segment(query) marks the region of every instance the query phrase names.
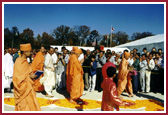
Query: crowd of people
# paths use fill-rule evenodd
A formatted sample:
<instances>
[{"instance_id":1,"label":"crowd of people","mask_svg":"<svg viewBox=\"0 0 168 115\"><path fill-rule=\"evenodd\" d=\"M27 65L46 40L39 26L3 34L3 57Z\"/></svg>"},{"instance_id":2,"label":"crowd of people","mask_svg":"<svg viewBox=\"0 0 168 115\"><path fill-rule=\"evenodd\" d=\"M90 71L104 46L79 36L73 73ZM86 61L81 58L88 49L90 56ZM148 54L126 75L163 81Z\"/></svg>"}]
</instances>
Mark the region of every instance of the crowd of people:
<instances>
[{"instance_id":1,"label":"crowd of people","mask_svg":"<svg viewBox=\"0 0 168 115\"><path fill-rule=\"evenodd\" d=\"M77 47L73 47L71 51L67 50L63 45L60 52L57 47L53 48L46 49L42 47L38 50L30 50L27 46L23 46L22 50L18 50L14 48L9 48L4 51L4 72L5 80L9 79L6 86L8 92L11 92L12 85L11 84L13 80L14 88L15 90L19 81L23 85L24 79L18 80L19 78L13 77L20 74L19 72L12 72L17 70L15 66L16 60L24 54L27 62L31 68L30 68L25 64L25 67L20 64L25 63L26 60L19 60L23 63L17 61L20 65L21 69L31 70L33 74L30 78L35 78L34 74L37 70L44 71L43 75L42 75L37 79L33 79L33 87L34 91L41 92L45 91L46 97L55 97L52 93L53 89L60 90L67 90L70 94L70 102L76 102L80 101L80 96L84 95L83 91L86 90L90 92L95 91L95 90L99 92L104 91L104 86L101 85L104 79L102 70L103 66L109 62L111 62L115 65L116 69L116 76L113 80L116 85L117 91L117 96L120 96L124 90L128 93L129 97L133 97L137 93L145 93L152 92L156 93L158 92L164 94L164 54L161 49L152 48L152 50L144 48L142 52L140 52L135 47L132 51L125 50L122 52L116 52L109 49L105 51L101 47L96 47L94 51L80 49ZM114 76L114 74L111 75L110 72L107 72L110 77ZM29 72L25 72L26 74L30 74ZM30 94L34 96L34 93ZM16 109L19 110L19 108Z\"/></svg>"}]
</instances>

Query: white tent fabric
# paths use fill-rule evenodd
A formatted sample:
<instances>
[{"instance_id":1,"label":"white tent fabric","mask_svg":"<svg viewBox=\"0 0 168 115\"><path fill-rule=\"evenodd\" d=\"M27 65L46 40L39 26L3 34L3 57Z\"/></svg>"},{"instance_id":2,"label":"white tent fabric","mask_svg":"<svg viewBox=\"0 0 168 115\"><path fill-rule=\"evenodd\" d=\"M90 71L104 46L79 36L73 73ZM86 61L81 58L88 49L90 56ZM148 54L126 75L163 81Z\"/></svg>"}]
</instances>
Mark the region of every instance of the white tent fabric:
<instances>
[{"instance_id":1,"label":"white tent fabric","mask_svg":"<svg viewBox=\"0 0 168 115\"><path fill-rule=\"evenodd\" d=\"M164 51L164 34L160 34L158 35L152 36L140 39L140 40L133 41L128 43L117 46L115 47L117 48L121 48L125 47L123 48L129 48L127 49L133 50L134 48L138 49L139 54L140 53L142 52L144 47L146 47L148 51L151 51L154 46L157 50L160 48Z\"/></svg>"},{"instance_id":2,"label":"white tent fabric","mask_svg":"<svg viewBox=\"0 0 168 115\"><path fill-rule=\"evenodd\" d=\"M127 48L122 48L108 47L104 47L105 52L107 49L111 49L109 50L114 51L117 53L122 52L126 49L129 51L131 51ZM90 49L88 50L92 51L96 48L92 47L84 47L78 46L76 47L81 48L85 50ZM59 52L61 51L61 48L62 46L53 45L49 45L54 48L57 47ZM65 46L67 50L68 49L70 51L73 49L71 48L75 46Z\"/></svg>"}]
</instances>

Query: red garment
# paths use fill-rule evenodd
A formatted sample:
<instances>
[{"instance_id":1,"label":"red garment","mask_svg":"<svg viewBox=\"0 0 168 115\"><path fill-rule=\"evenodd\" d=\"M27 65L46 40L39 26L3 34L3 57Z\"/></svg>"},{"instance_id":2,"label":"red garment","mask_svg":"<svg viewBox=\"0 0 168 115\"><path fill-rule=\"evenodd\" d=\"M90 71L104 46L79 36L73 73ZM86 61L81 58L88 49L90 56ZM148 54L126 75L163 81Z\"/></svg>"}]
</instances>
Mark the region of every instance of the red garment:
<instances>
[{"instance_id":1,"label":"red garment","mask_svg":"<svg viewBox=\"0 0 168 115\"><path fill-rule=\"evenodd\" d=\"M105 78L102 83L101 86L103 89L102 105L101 106L102 111L114 111L114 106L118 112L119 110L119 105L123 103L120 99L121 98L118 98L117 94L117 90L116 85L113 81L113 78Z\"/></svg>"}]
</instances>

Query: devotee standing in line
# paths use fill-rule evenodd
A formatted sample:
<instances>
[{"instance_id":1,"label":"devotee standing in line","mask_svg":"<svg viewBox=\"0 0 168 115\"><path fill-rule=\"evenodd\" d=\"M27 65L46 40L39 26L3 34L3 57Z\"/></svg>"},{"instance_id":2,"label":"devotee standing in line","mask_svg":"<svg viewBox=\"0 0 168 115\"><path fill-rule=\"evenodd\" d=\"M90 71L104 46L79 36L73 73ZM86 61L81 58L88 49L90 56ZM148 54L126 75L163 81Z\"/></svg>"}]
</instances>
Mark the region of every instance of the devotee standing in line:
<instances>
[{"instance_id":1,"label":"devotee standing in line","mask_svg":"<svg viewBox=\"0 0 168 115\"><path fill-rule=\"evenodd\" d=\"M66 73L68 78L67 81L67 87L68 87L70 88L66 90L70 93L70 102L73 103L79 102L81 101L80 97L82 96L84 89L83 74L83 69L79 60L78 59L78 58L80 55L82 51L80 50L82 49L76 49L74 50L75 54L72 54L68 63L67 69Z\"/></svg>"},{"instance_id":2,"label":"devotee standing in line","mask_svg":"<svg viewBox=\"0 0 168 115\"><path fill-rule=\"evenodd\" d=\"M40 79L40 83L44 85L44 87L46 94L47 97L54 97L52 93L52 91L55 86L55 80L56 82L55 78L54 67L52 56L53 52L54 54L54 49L52 48L50 48L49 52L46 54L44 62L44 76Z\"/></svg>"},{"instance_id":3,"label":"devotee standing in line","mask_svg":"<svg viewBox=\"0 0 168 115\"><path fill-rule=\"evenodd\" d=\"M97 73L96 77L97 75L96 82L96 89L99 91L97 92L101 92L102 91L101 84L103 80L102 72L102 68L103 66L106 62L106 57L102 55L104 55L104 51L100 51L99 56L98 54L96 58L97 64L97 71L96 69Z\"/></svg>"},{"instance_id":4,"label":"devotee standing in line","mask_svg":"<svg viewBox=\"0 0 168 115\"><path fill-rule=\"evenodd\" d=\"M151 72L154 68L155 66L155 62L154 62L152 54L149 54L149 58L147 59L147 63L146 76L146 91L147 93L150 92L150 83L151 79L150 81L151 77Z\"/></svg>"},{"instance_id":5,"label":"devotee standing in line","mask_svg":"<svg viewBox=\"0 0 168 115\"><path fill-rule=\"evenodd\" d=\"M43 47L42 46L39 52L38 52L34 58L33 63L32 61L31 67L34 74L37 70L43 71L44 63L44 56L45 48ZM42 75L37 79L35 79L33 80L35 85L35 91L36 91L40 92L44 90L44 86L42 84L41 86L40 79L41 78L44 76Z\"/></svg>"},{"instance_id":6,"label":"devotee standing in line","mask_svg":"<svg viewBox=\"0 0 168 115\"><path fill-rule=\"evenodd\" d=\"M147 67L146 54L142 54L142 58L141 56L139 65L140 69L140 80L141 92L143 92L144 94L145 90L145 83L146 71Z\"/></svg>"},{"instance_id":7,"label":"devotee standing in line","mask_svg":"<svg viewBox=\"0 0 168 115\"><path fill-rule=\"evenodd\" d=\"M34 75L30 66L27 61L27 57L29 57L31 53L31 44L21 44L20 47L21 53L21 57L17 58L15 63L14 66L13 82L14 86L14 90L15 106L15 111L41 111L41 109L38 102L36 98L36 93L34 89L34 81L33 83L32 79L37 77L38 76Z\"/></svg>"},{"instance_id":8,"label":"devotee standing in line","mask_svg":"<svg viewBox=\"0 0 168 115\"><path fill-rule=\"evenodd\" d=\"M8 50L6 54L4 56L4 76L7 81L8 79L8 84L5 85L8 85L9 87L4 87L8 89L6 90L9 92L11 92L11 88L10 85L11 86L13 74L13 66L14 66L12 54L12 49L10 48L8 48Z\"/></svg>"},{"instance_id":9,"label":"devotee standing in line","mask_svg":"<svg viewBox=\"0 0 168 115\"><path fill-rule=\"evenodd\" d=\"M84 67L83 66L84 74L84 87L87 91L89 88L89 79L90 73L89 75L90 71L90 50L87 50L87 54L86 52L85 57L83 65Z\"/></svg>"},{"instance_id":10,"label":"devotee standing in line","mask_svg":"<svg viewBox=\"0 0 168 115\"><path fill-rule=\"evenodd\" d=\"M62 74L62 84L64 90L66 87L66 70L69 59L69 54L67 54L67 50L68 49L64 50L63 55L63 60L65 61L64 70Z\"/></svg>"},{"instance_id":11,"label":"devotee standing in line","mask_svg":"<svg viewBox=\"0 0 168 115\"><path fill-rule=\"evenodd\" d=\"M125 88L126 90L126 91L129 95L129 97L135 96L133 94L131 79L130 74L129 76L128 72L129 74L128 63L129 65L128 60L130 56L130 53L126 51L125 50L124 55L121 62L119 66L118 81L118 85L117 92L118 90L118 95L119 97L124 90Z\"/></svg>"},{"instance_id":12,"label":"devotee standing in line","mask_svg":"<svg viewBox=\"0 0 168 115\"><path fill-rule=\"evenodd\" d=\"M152 71L152 76L151 76L153 80L151 81L152 85L151 83L152 87L150 88L153 88L153 92L155 93L159 92L162 81L159 79L161 78L160 73L162 71L160 71L162 67L162 59L160 57L160 53L156 52L156 56L154 62L155 62L155 66L153 70Z\"/></svg>"},{"instance_id":13,"label":"devotee standing in line","mask_svg":"<svg viewBox=\"0 0 168 115\"><path fill-rule=\"evenodd\" d=\"M56 62L56 66L57 64L56 69L56 88L59 90L63 88L62 81L62 75L64 71L65 62L61 53L58 53L58 58Z\"/></svg>"}]
</instances>

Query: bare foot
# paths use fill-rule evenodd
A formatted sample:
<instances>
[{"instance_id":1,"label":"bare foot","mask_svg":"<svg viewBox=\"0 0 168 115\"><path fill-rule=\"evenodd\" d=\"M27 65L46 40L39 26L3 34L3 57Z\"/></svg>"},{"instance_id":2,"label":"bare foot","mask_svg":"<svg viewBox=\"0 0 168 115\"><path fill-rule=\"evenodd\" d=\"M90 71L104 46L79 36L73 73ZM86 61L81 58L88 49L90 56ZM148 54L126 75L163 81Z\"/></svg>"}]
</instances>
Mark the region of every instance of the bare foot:
<instances>
[{"instance_id":1,"label":"bare foot","mask_svg":"<svg viewBox=\"0 0 168 115\"><path fill-rule=\"evenodd\" d=\"M133 94L129 94L129 98L130 97L136 96Z\"/></svg>"},{"instance_id":2,"label":"bare foot","mask_svg":"<svg viewBox=\"0 0 168 115\"><path fill-rule=\"evenodd\" d=\"M51 95L46 94L46 97L53 97L55 96Z\"/></svg>"},{"instance_id":3,"label":"bare foot","mask_svg":"<svg viewBox=\"0 0 168 115\"><path fill-rule=\"evenodd\" d=\"M77 102L72 99L70 99L69 102L73 104L77 104Z\"/></svg>"}]
</instances>

